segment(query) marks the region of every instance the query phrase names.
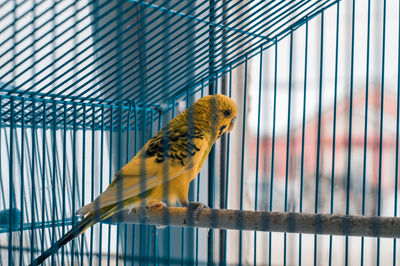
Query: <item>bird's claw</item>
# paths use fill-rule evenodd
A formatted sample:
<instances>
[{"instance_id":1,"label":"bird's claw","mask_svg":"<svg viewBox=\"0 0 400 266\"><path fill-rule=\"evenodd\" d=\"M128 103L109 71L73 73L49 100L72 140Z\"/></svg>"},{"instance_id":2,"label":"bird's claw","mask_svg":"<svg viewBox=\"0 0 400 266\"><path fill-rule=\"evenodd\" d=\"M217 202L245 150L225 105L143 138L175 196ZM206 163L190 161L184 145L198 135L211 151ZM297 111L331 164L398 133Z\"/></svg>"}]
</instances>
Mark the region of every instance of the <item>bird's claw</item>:
<instances>
[{"instance_id":1,"label":"bird's claw","mask_svg":"<svg viewBox=\"0 0 400 266\"><path fill-rule=\"evenodd\" d=\"M145 207L148 209L162 209L167 207L167 204L163 202L156 202L158 203L148 205L148 206ZM166 225L155 225L156 228L160 230L163 229L164 229L168 226Z\"/></svg>"},{"instance_id":2,"label":"bird's claw","mask_svg":"<svg viewBox=\"0 0 400 266\"><path fill-rule=\"evenodd\" d=\"M159 202L146 206L147 209L162 209L166 207L167 207L166 203L165 203L161 201L162 202Z\"/></svg>"},{"instance_id":3,"label":"bird's claw","mask_svg":"<svg viewBox=\"0 0 400 266\"><path fill-rule=\"evenodd\" d=\"M189 212L191 213L193 218L194 218L194 223L197 223L198 221L198 217L201 211L206 208L210 208L207 205L201 202L189 202L191 203L182 204L183 206L188 208Z\"/></svg>"}]
</instances>

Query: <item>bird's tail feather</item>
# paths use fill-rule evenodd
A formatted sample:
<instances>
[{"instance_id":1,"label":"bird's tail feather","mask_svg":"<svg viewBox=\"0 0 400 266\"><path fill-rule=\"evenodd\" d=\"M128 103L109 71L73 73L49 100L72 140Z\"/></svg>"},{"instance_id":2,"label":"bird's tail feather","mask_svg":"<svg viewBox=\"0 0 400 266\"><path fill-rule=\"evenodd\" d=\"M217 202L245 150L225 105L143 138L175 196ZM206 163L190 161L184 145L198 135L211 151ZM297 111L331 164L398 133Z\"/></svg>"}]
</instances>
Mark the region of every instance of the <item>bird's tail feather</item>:
<instances>
[{"instance_id":1,"label":"bird's tail feather","mask_svg":"<svg viewBox=\"0 0 400 266\"><path fill-rule=\"evenodd\" d=\"M97 222L94 218L93 214L89 214L82 220L73 228L69 231L60 239L33 261L31 265L37 265L41 264L44 260L50 256L55 253L63 246L81 234L87 229Z\"/></svg>"},{"instance_id":2,"label":"bird's tail feather","mask_svg":"<svg viewBox=\"0 0 400 266\"><path fill-rule=\"evenodd\" d=\"M82 216L87 214L91 212L92 210L93 212L93 204L94 206L93 202L90 203L82 207L76 211L77 216L78 215L82 215Z\"/></svg>"},{"instance_id":3,"label":"bird's tail feather","mask_svg":"<svg viewBox=\"0 0 400 266\"><path fill-rule=\"evenodd\" d=\"M81 234L86 230L99 221L107 218L116 212L122 209L123 207L120 203L113 206L109 206L98 211L92 212L90 213L73 228L69 231L60 239L38 257L32 262L31 266L40 264L47 258L58 251L60 248Z\"/></svg>"}]
</instances>

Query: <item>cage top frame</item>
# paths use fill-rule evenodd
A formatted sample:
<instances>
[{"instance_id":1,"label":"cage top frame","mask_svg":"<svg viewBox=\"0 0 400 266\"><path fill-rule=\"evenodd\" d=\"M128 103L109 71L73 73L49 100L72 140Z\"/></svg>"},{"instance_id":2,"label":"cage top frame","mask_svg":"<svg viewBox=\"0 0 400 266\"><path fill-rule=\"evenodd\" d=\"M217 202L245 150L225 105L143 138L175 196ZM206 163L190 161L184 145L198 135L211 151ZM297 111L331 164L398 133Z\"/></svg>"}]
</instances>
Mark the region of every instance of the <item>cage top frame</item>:
<instances>
[{"instance_id":1,"label":"cage top frame","mask_svg":"<svg viewBox=\"0 0 400 266\"><path fill-rule=\"evenodd\" d=\"M170 103L188 93L194 93L231 69L272 45L332 5L336 4L339 0L272 1L246 2L222 0L218 1L193 1L181 2L132 0L110 4L97 0L83 18L79 12L89 7L71 4L75 12L71 16L74 20L74 34L68 40L76 38L83 28L92 27L93 35L86 37L94 40L87 48L93 49L92 53L78 59L76 66L87 64L93 65L93 70L88 74L84 68L73 67L62 69L66 64L57 64L58 58L54 62L42 65L42 57L36 58L38 50L48 46L52 46L46 56L54 55L64 44L56 44L57 38L66 38L67 31L56 33L56 28L60 29L64 22L58 23L44 32L42 36L52 34L55 39L35 48L23 61L20 57L26 55L23 41L35 34L41 27L65 11L57 11L57 2L37 15L37 3L19 17L16 11L25 4L15 2L4 7L10 10L0 20L4 22L12 13L13 21L2 24L0 31L7 35L2 44L13 44L1 55L13 57L2 64L2 68L9 71L0 73L0 93L5 100L14 97L24 97L29 101L36 100L40 102L45 100L122 106L143 105L159 108L161 102ZM33 18L33 30L28 33L14 24L35 11L35 16L46 18L43 14L49 11L54 13L42 24L38 25ZM43 78L36 80L31 78L21 81L24 72L33 67L40 68L36 74L42 74ZM78 46L86 43L81 41L65 53L72 53L77 57L84 54ZM177 41L190 48L179 53L179 58L174 57ZM161 34L158 28L165 24L170 30ZM106 39L108 34L116 29L117 33ZM96 57L93 62L87 63L90 57ZM67 78L63 77L70 72L75 72ZM85 74L73 82L79 74ZM36 36L34 40L39 41L41 36ZM161 60L159 50L164 55ZM110 60L111 55L118 57ZM50 86L50 82L58 84ZM7 100L4 105L11 104ZM110 46L110 41L116 44ZM91 20L84 19L92 16Z\"/></svg>"}]
</instances>

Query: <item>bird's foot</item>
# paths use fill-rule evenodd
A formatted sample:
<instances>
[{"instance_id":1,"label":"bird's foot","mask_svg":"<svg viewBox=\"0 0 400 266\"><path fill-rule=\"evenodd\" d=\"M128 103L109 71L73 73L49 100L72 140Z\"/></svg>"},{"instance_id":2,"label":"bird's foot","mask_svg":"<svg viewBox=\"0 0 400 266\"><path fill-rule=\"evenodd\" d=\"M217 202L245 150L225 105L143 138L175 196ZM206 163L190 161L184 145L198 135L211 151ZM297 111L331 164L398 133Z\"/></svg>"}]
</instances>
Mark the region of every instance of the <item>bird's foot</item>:
<instances>
[{"instance_id":1,"label":"bird's foot","mask_svg":"<svg viewBox=\"0 0 400 266\"><path fill-rule=\"evenodd\" d=\"M162 209L166 207L167 207L166 203L162 202L155 202L157 203L152 203L146 206L147 209Z\"/></svg>"},{"instance_id":2,"label":"bird's foot","mask_svg":"<svg viewBox=\"0 0 400 266\"><path fill-rule=\"evenodd\" d=\"M128 212L130 214L136 214L138 212L138 208L136 207L131 208Z\"/></svg>"},{"instance_id":3,"label":"bird's foot","mask_svg":"<svg viewBox=\"0 0 400 266\"><path fill-rule=\"evenodd\" d=\"M152 203L146 206L147 209L163 209L167 207L167 204L163 202L155 202L157 203ZM156 225L154 226L158 229L164 229L168 226L164 225Z\"/></svg>"},{"instance_id":4,"label":"bird's foot","mask_svg":"<svg viewBox=\"0 0 400 266\"><path fill-rule=\"evenodd\" d=\"M201 202L189 202L185 203L182 203L182 206L187 207L189 211L190 212L191 212L194 218L194 222L196 223L198 222L198 218L199 214L203 209L208 208L209 208L207 205Z\"/></svg>"}]
</instances>

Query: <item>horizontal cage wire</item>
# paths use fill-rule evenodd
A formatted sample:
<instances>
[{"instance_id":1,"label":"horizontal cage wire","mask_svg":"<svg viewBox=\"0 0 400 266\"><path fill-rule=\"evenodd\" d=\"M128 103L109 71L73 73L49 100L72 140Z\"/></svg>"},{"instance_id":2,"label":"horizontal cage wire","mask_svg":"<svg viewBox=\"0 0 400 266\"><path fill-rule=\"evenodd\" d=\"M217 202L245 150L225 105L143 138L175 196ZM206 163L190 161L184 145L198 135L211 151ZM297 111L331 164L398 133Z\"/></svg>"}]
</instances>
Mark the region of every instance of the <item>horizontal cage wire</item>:
<instances>
[{"instance_id":1,"label":"horizontal cage wire","mask_svg":"<svg viewBox=\"0 0 400 266\"><path fill-rule=\"evenodd\" d=\"M190 209L172 202L171 207L159 209L141 208L119 212L95 224L44 261L44 265L148 265L237 265L398 265L398 250L396 239L399 235L398 203L400 79L400 3L394 0L372 1L353 0L249 1L210 0L206 1L14 1L0 2L0 265L28 265L70 230L78 228L84 219L75 212L100 195L147 141L174 118L203 96L211 94L226 94L237 103L238 113L234 129L219 138L189 189L189 201L206 203L211 208L201 210L197 218ZM187 149L176 158L184 164L192 146L196 150L196 135L189 132L195 120L188 112L188 122L178 130L186 130ZM162 135L160 143L167 138L171 144L176 135L169 127ZM148 181L143 181L146 170L140 172L140 193L144 193ZM170 178L167 163L162 162L164 183ZM171 155L161 148L156 156L161 159ZM116 199L125 195L118 189Z\"/></svg>"}]
</instances>

